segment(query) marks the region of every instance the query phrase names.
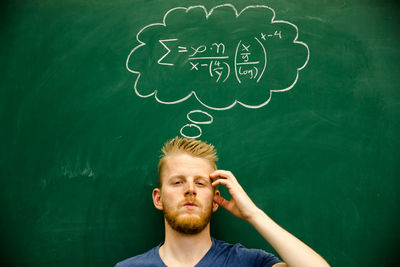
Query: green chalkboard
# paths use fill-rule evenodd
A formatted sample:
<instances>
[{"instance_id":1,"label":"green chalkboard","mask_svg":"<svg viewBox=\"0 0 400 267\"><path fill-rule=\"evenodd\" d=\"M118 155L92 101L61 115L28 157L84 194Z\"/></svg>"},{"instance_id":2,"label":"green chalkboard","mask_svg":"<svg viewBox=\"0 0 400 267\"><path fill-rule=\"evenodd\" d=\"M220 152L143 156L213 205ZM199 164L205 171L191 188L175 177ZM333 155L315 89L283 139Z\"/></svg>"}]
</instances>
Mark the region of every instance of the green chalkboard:
<instances>
[{"instance_id":1,"label":"green chalkboard","mask_svg":"<svg viewBox=\"0 0 400 267\"><path fill-rule=\"evenodd\" d=\"M60 0L56 1L6 1L0 5L0 100L1 266L112 266L118 261L143 252L163 241L163 217L152 205L151 192L156 183L159 150L164 141L175 136L195 137L213 143L219 152L218 167L233 171L256 204L282 226L316 250L333 266L395 266L396 246L399 242L400 135L400 68L399 5L394 1L276 1L200 1L166 1L91 1ZM219 239L273 252L272 248L247 224L220 209L212 219L212 235Z\"/></svg>"}]
</instances>

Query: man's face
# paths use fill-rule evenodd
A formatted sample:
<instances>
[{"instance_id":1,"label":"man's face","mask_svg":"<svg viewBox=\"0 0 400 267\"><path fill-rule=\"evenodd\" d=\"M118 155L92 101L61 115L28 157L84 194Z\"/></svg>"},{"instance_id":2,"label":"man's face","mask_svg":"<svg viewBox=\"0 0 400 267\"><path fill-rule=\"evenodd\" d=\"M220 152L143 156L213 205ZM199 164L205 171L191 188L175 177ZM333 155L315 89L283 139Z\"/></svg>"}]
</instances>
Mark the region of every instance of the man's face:
<instances>
[{"instance_id":1,"label":"man's face","mask_svg":"<svg viewBox=\"0 0 400 267\"><path fill-rule=\"evenodd\" d=\"M214 171L209 162L201 158L191 156L185 153L182 153L174 155L168 156L161 174L162 184L161 190L157 189L153 192L153 197L156 207L163 210L166 222L176 231L186 234L195 234L201 232L209 223L212 212L218 208L217 204L213 203L214 192L209 175L210 173ZM156 201L158 194L159 200L158 207Z\"/></svg>"}]
</instances>

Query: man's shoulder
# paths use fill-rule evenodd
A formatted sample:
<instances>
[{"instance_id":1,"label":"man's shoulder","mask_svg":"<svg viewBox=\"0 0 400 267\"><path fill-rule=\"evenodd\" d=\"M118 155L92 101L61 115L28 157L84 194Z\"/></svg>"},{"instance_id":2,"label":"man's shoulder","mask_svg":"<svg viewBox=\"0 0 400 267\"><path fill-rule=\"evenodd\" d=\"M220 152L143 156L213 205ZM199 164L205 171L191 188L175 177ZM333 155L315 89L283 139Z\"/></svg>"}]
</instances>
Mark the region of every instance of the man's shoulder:
<instances>
[{"instance_id":1,"label":"man's shoulder","mask_svg":"<svg viewBox=\"0 0 400 267\"><path fill-rule=\"evenodd\" d=\"M272 254L260 249L248 248L239 243L233 244L218 240L214 239L213 241L215 246L214 250L209 260L215 262L219 262L223 265L230 266L271 266L276 263L281 262L276 256Z\"/></svg>"},{"instance_id":2,"label":"man's shoulder","mask_svg":"<svg viewBox=\"0 0 400 267\"><path fill-rule=\"evenodd\" d=\"M223 241L215 239L213 239L214 245L215 243L215 248L219 250L235 250L245 252L259 251L263 251L264 250L248 248L239 243L230 243Z\"/></svg>"},{"instance_id":3,"label":"man's shoulder","mask_svg":"<svg viewBox=\"0 0 400 267\"><path fill-rule=\"evenodd\" d=\"M146 251L146 252L124 260L116 264L115 267L127 267L146 266L165 266L160 259L157 251L159 247L160 246L158 246Z\"/></svg>"}]
</instances>

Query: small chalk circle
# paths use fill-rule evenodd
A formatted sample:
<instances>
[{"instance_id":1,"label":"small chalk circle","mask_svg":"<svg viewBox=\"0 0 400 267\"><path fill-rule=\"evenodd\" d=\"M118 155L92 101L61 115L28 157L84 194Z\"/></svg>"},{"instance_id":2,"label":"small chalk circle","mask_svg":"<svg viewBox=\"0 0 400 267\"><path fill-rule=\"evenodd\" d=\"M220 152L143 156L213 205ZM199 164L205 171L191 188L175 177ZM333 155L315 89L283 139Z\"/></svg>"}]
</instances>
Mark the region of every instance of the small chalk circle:
<instances>
[{"instance_id":1,"label":"small chalk circle","mask_svg":"<svg viewBox=\"0 0 400 267\"><path fill-rule=\"evenodd\" d=\"M194 139L200 137L202 135L202 131L200 127L198 125L194 124L187 124L183 126L180 130L180 134L184 137L191 139ZM190 127L188 128L194 127L198 129L199 133L198 135L194 136L190 136L183 133L183 130L188 127Z\"/></svg>"},{"instance_id":2,"label":"small chalk circle","mask_svg":"<svg viewBox=\"0 0 400 267\"><path fill-rule=\"evenodd\" d=\"M198 110L192 110L194 111L190 111L187 115L188 120L193 123L198 124L211 124L213 121L213 117L208 113L204 111ZM195 114L196 113L200 113L205 115L208 116L209 119L205 121L197 121L191 118L190 117L191 114Z\"/></svg>"}]
</instances>

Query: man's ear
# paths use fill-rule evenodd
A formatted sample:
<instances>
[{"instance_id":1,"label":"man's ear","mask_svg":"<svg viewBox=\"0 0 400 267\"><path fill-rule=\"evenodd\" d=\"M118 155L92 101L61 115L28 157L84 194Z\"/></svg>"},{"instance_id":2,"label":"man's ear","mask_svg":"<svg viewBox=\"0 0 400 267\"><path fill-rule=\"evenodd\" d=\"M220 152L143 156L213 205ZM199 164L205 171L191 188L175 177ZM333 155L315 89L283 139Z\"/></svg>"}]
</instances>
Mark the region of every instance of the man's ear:
<instances>
[{"instance_id":1,"label":"man's ear","mask_svg":"<svg viewBox=\"0 0 400 267\"><path fill-rule=\"evenodd\" d=\"M214 200L213 203L213 212L216 212L219 206ZM215 190L214 195L215 196L220 196L220 194L219 190Z\"/></svg>"},{"instance_id":2,"label":"man's ear","mask_svg":"<svg viewBox=\"0 0 400 267\"><path fill-rule=\"evenodd\" d=\"M152 193L153 203L155 207L159 210L163 210L163 207L161 199L161 192L159 188L155 188Z\"/></svg>"}]
</instances>

